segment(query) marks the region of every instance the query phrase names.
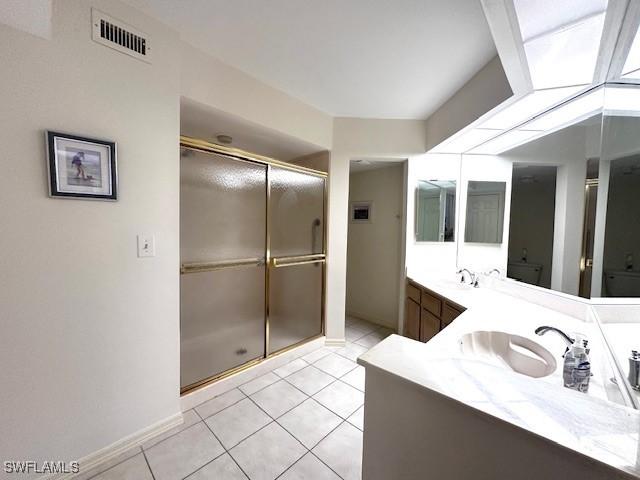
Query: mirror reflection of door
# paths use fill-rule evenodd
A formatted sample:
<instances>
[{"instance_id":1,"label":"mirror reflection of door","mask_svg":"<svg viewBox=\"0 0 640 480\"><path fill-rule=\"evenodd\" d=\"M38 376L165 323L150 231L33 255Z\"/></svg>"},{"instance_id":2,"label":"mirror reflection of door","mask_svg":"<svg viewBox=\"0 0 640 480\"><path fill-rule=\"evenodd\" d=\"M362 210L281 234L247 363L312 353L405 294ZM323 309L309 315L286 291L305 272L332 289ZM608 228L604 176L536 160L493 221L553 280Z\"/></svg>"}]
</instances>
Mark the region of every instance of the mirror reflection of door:
<instances>
[{"instance_id":1,"label":"mirror reflection of door","mask_svg":"<svg viewBox=\"0 0 640 480\"><path fill-rule=\"evenodd\" d=\"M639 256L640 236L640 155L637 154L613 160L610 167L604 247L602 296L613 297L640 297L640 260Z\"/></svg>"},{"instance_id":2,"label":"mirror reflection of door","mask_svg":"<svg viewBox=\"0 0 640 480\"><path fill-rule=\"evenodd\" d=\"M552 268L557 170L556 166L514 163L513 167L510 215L507 276L512 279L550 289Z\"/></svg>"},{"instance_id":3,"label":"mirror reflection of door","mask_svg":"<svg viewBox=\"0 0 640 480\"><path fill-rule=\"evenodd\" d=\"M419 181L416 191L416 242L453 242L455 235L455 225L456 181L431 180L429 181Z\"/></svg>"},{"instance_id":4,"label":"mirror reflection of door","mask_svg":"<svg viewBox=\"0 0 640 480\"><path fill-rule=\"evenodd\" d=\"M502 243L504 215L504 200L506 188L506 182L468 181L467 206L465 228L465 242L480 243Z\"/></svg>"}]
</instances>

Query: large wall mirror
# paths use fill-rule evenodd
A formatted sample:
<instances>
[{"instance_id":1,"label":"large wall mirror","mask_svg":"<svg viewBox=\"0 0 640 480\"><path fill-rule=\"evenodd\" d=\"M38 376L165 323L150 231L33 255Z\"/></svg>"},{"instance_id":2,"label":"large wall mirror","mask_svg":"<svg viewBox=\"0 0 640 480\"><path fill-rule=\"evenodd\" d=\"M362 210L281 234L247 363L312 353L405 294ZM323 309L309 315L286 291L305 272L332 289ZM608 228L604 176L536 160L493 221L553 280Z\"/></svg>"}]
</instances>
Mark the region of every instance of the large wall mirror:
<instances>
[{"instance_id":1,"label":"large wall mirror","mask_svg":"<svg viewBox=\"0 0 640 480\"><path fill-rule=\"evenodd\" d=\"M504 219L506 183L490 181L468 181L465 232L465 243L480 243L497 244L502 243Z\"/></svg>"},{"instance_id":2,"label":"large wall mirror","mask_svg":"<svg viewBox=\"0 0 640 480\"><path fill-rule=\"evenodd\" d=\"M420 180L416 189L416 219L415 223L416 229L415 234L416 242L451 242L455 241L456 207L456 180L432 180L426 181Z\"/></svg>"},{"instance_id":3,"label":"large wall mirror","mask_svg":"<svg viewBox=\"0 0 640 480\"><path fill-rule=\"evenodd\" d=\"M612 297L640 297L640 123L639 112L618 112L614 109L607 109L603 121L602 157L600 163L599 192L595 214L594 257L592 290L593 296ZM610 100L606 99L605 108Z\"/></svg>"},{"instance_id":4,"label":"large wall mirror","mask_svg":"<svg viewBox=\"0 0 640 480\"><path fill-rule=\"evenodd\" d=\"M640 297L640 114L628 106L636 103L620 100L631 95L640 98L640 87L613 85L587 92L595 100L592 107L576 116L561 105L549 113L538 115L512 131L513 145L490 154L486 148L481 154L463 156L461 176L469 179L466 203L463 207L466 213L464 241L490 244L502 238L500 227L506 230L507 248L499 250L476 247L457 262L461 268L480 261L484 252L508 279L583 297ZM504 205L499 207L499 186L503 188ZM470 181L480 175L484 181Z\"/></svg>"},{"instance_id":5,"label":"large wall mirror","mask_svg":"<svg viewBox=\"0 0 640 480\"><path fill-rule=\"evenodd\" d=\"M598 110L587 114L578 122L565 126L561 125L535 134L533 139L498 155L511 166L510 214L506 222L509 230L506 275L509 279L566 293L587 297L591 296L592 274L594 252L595 220L601 139L602 114Z\"/></svg>"}]
</instances>

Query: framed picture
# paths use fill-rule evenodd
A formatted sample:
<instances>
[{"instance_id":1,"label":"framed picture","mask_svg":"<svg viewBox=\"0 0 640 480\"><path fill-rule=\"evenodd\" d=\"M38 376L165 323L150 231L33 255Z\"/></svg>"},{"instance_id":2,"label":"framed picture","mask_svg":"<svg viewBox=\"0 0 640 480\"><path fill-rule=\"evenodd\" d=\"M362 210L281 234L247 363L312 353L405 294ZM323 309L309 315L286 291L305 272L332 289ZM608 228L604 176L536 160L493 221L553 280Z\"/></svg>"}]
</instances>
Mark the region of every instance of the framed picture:
<instances>
[{"instance_id":1,"label":"framed picture","mask_svg":"<svg viewBox=\"0 0 640 480\"><path fill-rule=\"evenodd\" d=\"M351 205L351 213L350 218L352 223L370 223L372 220L372 202L353 202Z\"/></svg>"},{"instance_id":2,"label":"framed picture","mask_svg":"<svg viewBox=\"0 0 640 480\"><path fill-rule=\"evenodd\" d=\"M62 198L81 198L117 201L117 179L116 146L115 142L88 138L50 131L46 131L50 196Z\"/></svg>"}]
</instances>

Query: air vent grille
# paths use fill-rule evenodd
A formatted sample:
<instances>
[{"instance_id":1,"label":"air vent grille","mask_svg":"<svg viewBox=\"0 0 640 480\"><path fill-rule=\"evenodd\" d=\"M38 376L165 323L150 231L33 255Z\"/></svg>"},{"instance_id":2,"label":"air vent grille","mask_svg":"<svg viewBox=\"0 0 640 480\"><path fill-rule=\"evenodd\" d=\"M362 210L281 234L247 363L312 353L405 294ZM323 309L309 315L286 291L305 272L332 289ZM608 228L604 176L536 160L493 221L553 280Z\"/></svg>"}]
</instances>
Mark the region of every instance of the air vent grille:
<instances>
[{"instance_id":1,"label":"air vent grille","mask_svg":"<svg viewBox=\"0 0 640 480\"><path fill-rule=\"evenodd\" d=\"M118 51L150 63L150 55L151 51L147 35L126 24L107 15L99 10L93 9L92 14L93 40Z\"/></svg>"}]
</instances>

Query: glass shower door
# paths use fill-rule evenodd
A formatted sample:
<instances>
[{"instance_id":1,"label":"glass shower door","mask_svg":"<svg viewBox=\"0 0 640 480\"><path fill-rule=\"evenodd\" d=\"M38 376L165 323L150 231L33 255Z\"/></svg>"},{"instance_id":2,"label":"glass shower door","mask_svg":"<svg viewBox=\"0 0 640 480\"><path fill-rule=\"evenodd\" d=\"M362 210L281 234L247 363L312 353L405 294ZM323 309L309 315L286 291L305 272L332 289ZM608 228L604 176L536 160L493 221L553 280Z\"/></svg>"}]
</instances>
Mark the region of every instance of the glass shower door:
<instances>
[{"instance_id":1,"label":"glass shower door","mask_svg":"<svg viewBox=\"0 0 640 480\"><path fill-rule=\"evenodd\" d=\"M180 222L181 284L181 390L193 387L226 371L265 356L266 218L267 178L265 165L236 160L222 155L186 149L181 157L181 218Z\"/></svg>"},{"instance_id":2,"label":"glass shower door","mask_svg":"<svg viewBox=\"0 0 640 480\"><path fill-rule=\"evenodd\" d=\"M325 253L324 238L324 204L325 182L324 177L271 166L269 173L269 248L270 256L268 296L269 300L268 345L268 355L322 333L322 306Z\"/></svg>"}]
</instances>

